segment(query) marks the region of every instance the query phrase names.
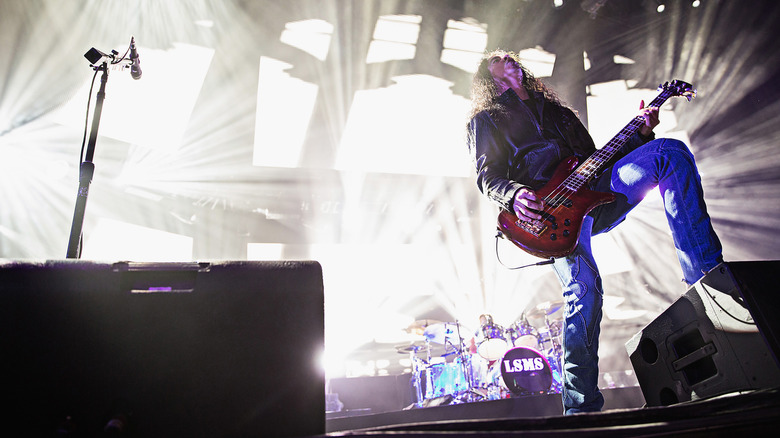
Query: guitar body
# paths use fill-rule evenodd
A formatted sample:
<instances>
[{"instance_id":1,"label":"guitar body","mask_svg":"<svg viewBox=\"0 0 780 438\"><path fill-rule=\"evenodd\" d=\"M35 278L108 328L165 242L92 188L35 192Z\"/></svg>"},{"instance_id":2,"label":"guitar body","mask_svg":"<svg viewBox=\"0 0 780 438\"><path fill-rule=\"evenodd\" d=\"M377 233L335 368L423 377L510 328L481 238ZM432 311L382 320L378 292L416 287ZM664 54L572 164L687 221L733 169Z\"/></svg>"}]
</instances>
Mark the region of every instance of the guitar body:
<instances>
[{"instance_id":1,"label":"guitar body","mask_svg":"<svg viewBox=\"0 0 780 438\"><path fill-rule=\"evenodd\" d=\"M557 198L554 192L572 172L578 164L578 160L573 156L559 163L550 181L535 192L541 199L551 199L556 198L558 202L552 203L545 202L544 210L540 212L544 218L534 223L521 222L514 213L502 209L498 218L498 227L505 237L519 247L532 255L544 258L565 256L573 252L577 244L584 218L595 206L615 201L615 194L589 190L586 184L564 198Z\"/></svg>"}]
</instances>

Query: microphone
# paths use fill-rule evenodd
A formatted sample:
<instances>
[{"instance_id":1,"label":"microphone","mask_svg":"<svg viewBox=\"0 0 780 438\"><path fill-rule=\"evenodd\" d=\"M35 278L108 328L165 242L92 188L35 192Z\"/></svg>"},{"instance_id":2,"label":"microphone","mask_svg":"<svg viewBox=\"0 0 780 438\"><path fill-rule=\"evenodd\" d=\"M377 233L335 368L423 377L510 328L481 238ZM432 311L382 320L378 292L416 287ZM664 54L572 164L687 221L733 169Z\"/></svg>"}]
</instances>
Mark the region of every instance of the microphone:
<instances>
[{"instance_id":1,"label":"microphone","mask_svg":"<svg viewBox=\"0 0 780 438\"><path fill-rule=\"evenodd\" d=\"M142 75L142 71L140 65L140 59L136 47L134 37L131 36L130 49L131 71L131 75L134 80L140 79Z\"/></svg>"}]
</instances>

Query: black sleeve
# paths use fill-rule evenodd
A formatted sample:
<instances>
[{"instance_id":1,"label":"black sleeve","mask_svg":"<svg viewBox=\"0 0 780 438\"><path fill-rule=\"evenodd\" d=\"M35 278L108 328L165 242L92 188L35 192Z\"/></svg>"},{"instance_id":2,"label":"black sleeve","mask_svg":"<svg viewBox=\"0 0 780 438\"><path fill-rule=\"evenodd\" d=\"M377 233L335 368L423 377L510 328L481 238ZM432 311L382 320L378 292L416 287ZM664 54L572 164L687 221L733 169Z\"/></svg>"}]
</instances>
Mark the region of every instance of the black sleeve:
<instances>
[{"instance_id":1,"label":"black sleeve","mask_svg":"<svg viewBox=\"0 0 780 438\"><path fill-rule=\"evenodd\" d=\"M509 211L513 211L513 201L516 192L525 186L508 178L510 171L509 167L512 160L509 149L495 124L487 113L480 113L471 120L468 127L468 144L471 156L476 166L477 177L476 182L480 191L503 208Z\"/></svg>"}]
</instances>

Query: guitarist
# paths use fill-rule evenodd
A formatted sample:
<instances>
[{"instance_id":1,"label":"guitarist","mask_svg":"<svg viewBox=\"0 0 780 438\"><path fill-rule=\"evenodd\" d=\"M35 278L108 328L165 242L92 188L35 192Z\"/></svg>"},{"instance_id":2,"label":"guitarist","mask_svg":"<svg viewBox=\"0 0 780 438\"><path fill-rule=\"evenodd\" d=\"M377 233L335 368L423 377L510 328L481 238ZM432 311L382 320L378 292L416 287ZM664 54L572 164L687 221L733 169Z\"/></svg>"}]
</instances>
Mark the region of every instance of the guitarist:
<instances>
[{"instance_id":1,"label":"guitarist","mask_svg":"<svg viewBox=\"0 0 780 438\"><path fill-rule=\"evenodd\" d=\"M591 181L591 189L616 194L617 201L596 207L584 218L577 246L571 254L554 260L553 267L562 286L565 303L563 353L563 405L565 414L600 411L605 400L598 388L598 347L603 295L600 276L591 251L590 236L608 231L624 220L627 213L640 202L648 191L658 185L663 196L666 213L686 284L693 284L722 260L722 249L706 210L699 174L693 156L684 143L671 139L654 139L653 128L659 124L658 108L644 106L642 101L639 112L646 122L625 144L607 169ZM468 145L476 166L478 187L482 193L508 211L513 211L520 220L528 221L542 218L537 212L545 203L535 192L549 180L560 161L574 154L581 162L596 151L592 138L573 112L562 104L553 91L546 87L523 67L517 54L498 50L484 56L473 79L471 92L472 108L468 131Z\"/></svg>"}]
</instances>

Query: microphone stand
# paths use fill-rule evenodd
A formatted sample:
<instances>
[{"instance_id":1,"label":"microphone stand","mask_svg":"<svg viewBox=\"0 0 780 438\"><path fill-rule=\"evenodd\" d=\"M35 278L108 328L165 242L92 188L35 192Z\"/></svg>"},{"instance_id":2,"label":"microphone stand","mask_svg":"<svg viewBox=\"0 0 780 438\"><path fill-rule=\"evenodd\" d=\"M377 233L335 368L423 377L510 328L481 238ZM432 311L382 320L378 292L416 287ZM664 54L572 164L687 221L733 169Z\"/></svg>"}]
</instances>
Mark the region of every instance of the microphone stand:
<instances>
[{"instance_id":1,"label":"microphone stand","mask_svg":"<svg viewBox=\"0 0 780 438\"><path fill-rule=\"evenodd\" d=\"M105 93L106 84L108 79L108 63L105 61L98 66L93 68L97 71L102 71L101 80L101 84L97 96L88 144L84 161L80 163L79 185L67 252L66 258L80 258L82 247L81 247L83 235L82 231L89 189L94 173L94 165L93 160Z\"/></svg>"}]
</instances>

